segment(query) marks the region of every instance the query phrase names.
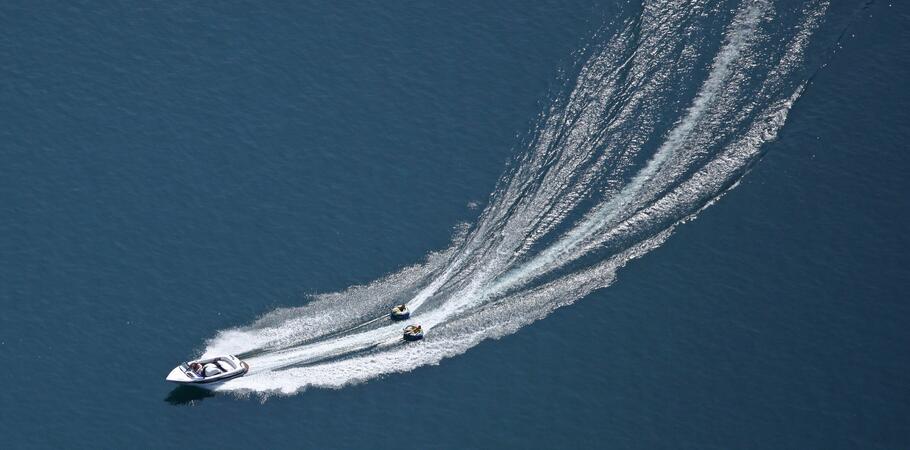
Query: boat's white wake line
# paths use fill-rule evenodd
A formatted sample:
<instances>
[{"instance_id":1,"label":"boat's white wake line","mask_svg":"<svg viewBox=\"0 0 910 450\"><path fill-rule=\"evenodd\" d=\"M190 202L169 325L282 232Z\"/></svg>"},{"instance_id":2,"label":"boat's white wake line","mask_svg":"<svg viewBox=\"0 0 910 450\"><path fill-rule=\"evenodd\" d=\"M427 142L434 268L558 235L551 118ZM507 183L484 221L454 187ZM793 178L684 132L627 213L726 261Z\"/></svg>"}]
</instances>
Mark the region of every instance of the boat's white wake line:
<instances>
[{"instance_id":1,"label":"boat's white wake line","mask_svg":"<svg viewBox=\"0 0 910 450\"><path fill-rule=\"evenodd\" d=\"M619 267L665 242L676 225L694 216L730 189L759 157L762 144L775 137L805 83L798 74L809 38L827 8L825 1L806 4L786 42L770 45L767 29L777 14L771 1L745 1L720 31L724 36L711 57L711 43L690 37L711 35L709 16L719 14L701 2L665 1L647 3L640 16L629 20L617 34L589 54L569 95L555 102L535 131L534 140L503 179L477 223L457 236L450 248L374 283L316 297L304 307L273 311L247 327L221 331L206 344L205 355L237 353L252 365L249 375L227 382L220 390L293 393L311 386L339 387L390 373L408 371L464 352L481 341L506 335L612 282ZM402 324L381 319L391 305L407 301L413 320L427 328L427 339L407 345L400 340ZM680 103L680 93L694 78L703 80L688 95L688 102Z\"/></svg>"}]
</instances>

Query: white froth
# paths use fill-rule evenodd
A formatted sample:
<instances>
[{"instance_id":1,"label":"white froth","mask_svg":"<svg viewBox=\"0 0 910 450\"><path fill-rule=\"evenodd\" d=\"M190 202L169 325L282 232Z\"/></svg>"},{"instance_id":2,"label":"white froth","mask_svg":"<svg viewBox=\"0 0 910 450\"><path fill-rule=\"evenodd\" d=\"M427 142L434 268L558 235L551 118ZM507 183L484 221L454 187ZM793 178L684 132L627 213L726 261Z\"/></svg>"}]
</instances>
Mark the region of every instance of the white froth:
<instances>
[{"instance_id":1,"label":"white froth","mask_svg":"<svg viewBox=\"0 0 910 450\"><path fill-rule=\"evenodd\" d=\"M568 95L555 100L535 130L533 140L500 182L478 222L443 252L430 254L427 260L365 286L356 286L339 293L318 295L303 307L277 310L244 327L222 331L206 343L205 355L237 353L251 364L250 373L218 388L225 391L292 394L310 387L338 388L395 372L405 372L463 353L481 341L506 335L612 282L619 267L664 243L677 225L693 217L733 187L761 155L761 145L776 136L805 83L797 75L809 38L828 4L814 1L806 5L801 22L780 51L766 45L768 37L763 28L775 16L770 1L745 0L724 28L722 42L714 54L705 54L710 44L689 38L708 35L705 5L666 1L648 2L641 14L588 54ZM401 341L401 324L383 318L392 305L407 301L414 323L421 323L428 332L424 341L406 344ZM680 87L695 78L702 79L687 102L677 106ZM669 127L665 125L668 111L677 111Z\"/></svg>"}]
</instances>

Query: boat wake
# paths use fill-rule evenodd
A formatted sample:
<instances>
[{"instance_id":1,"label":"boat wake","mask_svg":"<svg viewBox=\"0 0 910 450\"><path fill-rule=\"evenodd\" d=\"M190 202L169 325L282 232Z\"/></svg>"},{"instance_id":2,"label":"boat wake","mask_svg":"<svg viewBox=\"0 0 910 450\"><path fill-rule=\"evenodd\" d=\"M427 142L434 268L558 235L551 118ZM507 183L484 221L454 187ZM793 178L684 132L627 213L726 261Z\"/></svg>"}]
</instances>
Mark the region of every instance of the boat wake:
<instances>
[{"instance_id":1,"label":"boat wake","mask_svg":"<svg viewBox=\"0 0 910 450\"><path fill-rule=\"evenodd\" d=\"M809 40L828 7L827 2L813 1L787 6L748 0L729 9L707 1L650 1L584 51L564 95L556 95L531 134L531 142L515 157L477 222L456 235L450 248L429 255L425 261L367 285L316 296L303 307L274 310L248 326L220 331L207 342L203 356L237 354L251 365L250 372L217 388L221 391L292 394L310 387L340 387L396 372L406 372L464 352L484 340L509 334L613 282L618 268L664 243L678 224L690 219L733 187L761 156L761 145L775 137L807 81L804 57ZM402 342L403 323L387 319L390 306L406 302L414 323L421 323L428 337L417 343Z\"/></svg>"}]
</instances>

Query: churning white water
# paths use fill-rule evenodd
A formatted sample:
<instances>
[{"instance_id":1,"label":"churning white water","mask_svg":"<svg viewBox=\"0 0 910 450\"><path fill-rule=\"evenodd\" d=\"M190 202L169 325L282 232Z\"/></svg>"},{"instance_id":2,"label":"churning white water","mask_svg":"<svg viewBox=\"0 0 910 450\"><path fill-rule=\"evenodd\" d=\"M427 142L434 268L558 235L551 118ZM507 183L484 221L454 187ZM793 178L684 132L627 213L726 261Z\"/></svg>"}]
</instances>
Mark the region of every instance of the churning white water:
<instances>
[{"instance_id":1,"label":"churning white water","mask_svg":"<svg viewBox=\"0 0 910 450\"><path fill-rule=\"evenodd\" d=\"M612 282L619 267L665 242L677 225L691 218L731 189L761 155L762 144L775 137L805 83L802 59L810 38L828 3L807 1L790 19L784 42L779 39L779 8L770 1L745 1L734 11L721 11L707 1L647 1L641 12L618 27L618 31L586 49L577 74L566 94L555 99L533 131L533 141L517 155L477 222L457 235L448 249L428 255L427 260L367 285L316 296L303 307L274 310L248 326L220 331L207 342L204 355L238 354L253 367L247 376L229 381L218 390L291 394L309 387L339 387L395 372L404 372L463 353L483 340L507 335ZM422 323L428 335L422 342L404 343L401 338L402 323L392 323L386 316L391 305L405 302L412 311L412 323ZM714 21L719 17L729 18L720 26Z\"/></svg>"}]
</instances>

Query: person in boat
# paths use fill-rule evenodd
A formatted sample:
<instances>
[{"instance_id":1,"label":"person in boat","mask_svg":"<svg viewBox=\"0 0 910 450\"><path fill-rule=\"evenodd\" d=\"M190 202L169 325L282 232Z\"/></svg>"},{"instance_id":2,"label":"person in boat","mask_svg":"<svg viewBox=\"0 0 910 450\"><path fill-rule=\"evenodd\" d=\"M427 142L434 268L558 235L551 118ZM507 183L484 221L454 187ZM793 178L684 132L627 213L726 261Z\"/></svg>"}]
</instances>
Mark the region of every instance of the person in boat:
<instances>
[{"instance_id":1,"label":"person in boat","mask_svg":"<svg viewBox=\"0 0 910 450\"><path fill-rule=\"evenodd\" d=\"M203 368L202 364L198 363L192 363L190 366L191 371L195 374L201 376L202 376L203 372Z\"/></svg>"},{"instance_id":2,"label":"person in boat","mask_svg":"<svg viewBox=\"0 0 910 450\"><path fill-rule=\"evenodd\" d=\"M406 310L406 306L403 304L402 304L395 306L393 309L394 312L399 314L402 313Z\"/></svg>"}]
</instances>

